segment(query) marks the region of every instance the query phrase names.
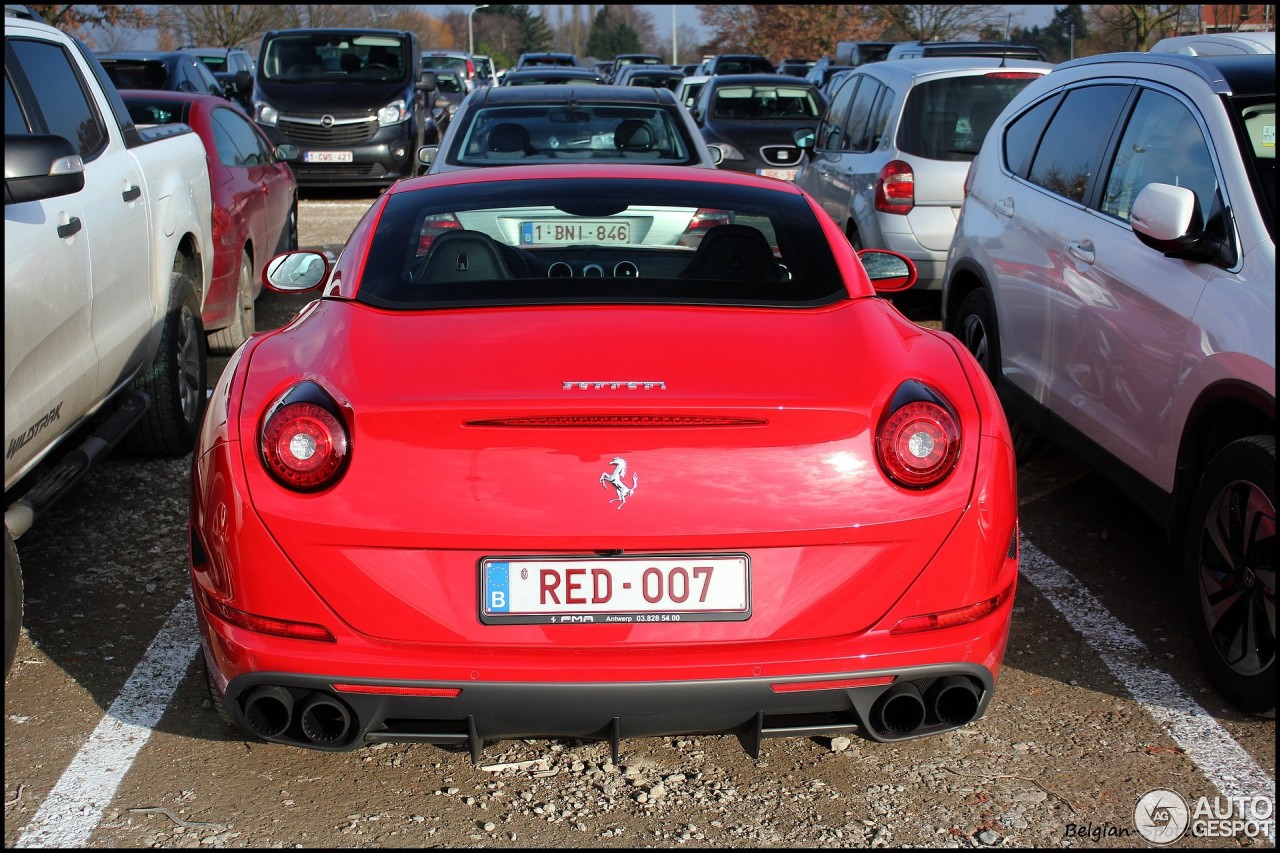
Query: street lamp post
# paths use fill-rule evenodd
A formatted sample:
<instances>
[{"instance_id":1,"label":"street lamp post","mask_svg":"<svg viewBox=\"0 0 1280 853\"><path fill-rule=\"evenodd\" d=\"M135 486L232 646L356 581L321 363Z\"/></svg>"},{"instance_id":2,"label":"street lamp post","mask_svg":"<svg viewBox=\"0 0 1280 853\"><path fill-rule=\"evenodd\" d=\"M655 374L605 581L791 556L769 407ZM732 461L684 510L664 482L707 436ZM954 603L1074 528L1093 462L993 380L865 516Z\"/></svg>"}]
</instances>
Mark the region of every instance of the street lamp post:
<instances>
[{"instance_id":1,"label":"street lamp post","mask_svg":"<svg viewBox=\"0 0 1280 853\"><path fill-rule=\"evenodd\" d=\"M474 55L474 31L473 23L475 11L485 8L489 8L491 4L475 5L469 12L468 17L469 54Z\"/></svg>"}]
</instances>

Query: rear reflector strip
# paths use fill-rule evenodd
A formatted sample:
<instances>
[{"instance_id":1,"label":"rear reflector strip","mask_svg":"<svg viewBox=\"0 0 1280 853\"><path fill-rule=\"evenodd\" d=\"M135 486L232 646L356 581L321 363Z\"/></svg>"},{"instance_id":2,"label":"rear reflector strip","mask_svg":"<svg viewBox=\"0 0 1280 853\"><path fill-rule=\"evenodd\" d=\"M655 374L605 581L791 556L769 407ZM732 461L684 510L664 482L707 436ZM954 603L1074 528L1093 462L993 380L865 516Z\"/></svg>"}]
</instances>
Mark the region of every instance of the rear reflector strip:
<instances>
[{"instance_id":1,"label":"rear reflector strip","mask_svg":"<svg viewBox=\"0 0 1280 853\"><path fill-rule=\"evenodd\" d=\"M459 688L419 687L399 686L335 683L330 686L336 691L346 693L415 696L446 698L455 698L463 691Z\"/></svg>"},{"instance_id":2,"label":"rear reflector strip","mask_svg":"<svg viewBox=\"0 0 1280 853\"><path fill-rule=\"evenodd\" d=\"M488 427L528 427L532 428L649 427L669 428L688 427L721 427L762 426L768 424L767 420L752 418L650 415L577 415L573 416L536 416L470 420L465 422L467 426Z\"/></svg>"},{"instance_id":3,"label":"rear reflector strip","mask_svg":"<svg viewBox=\"0 0 1280 853\"><path fill-rule=\"evenodd\" d=\"M781 693L867 687L890 684L895 680L895 676L887 676L815 681L791 682L772 684L770 686L774 693Z\"/></svg>"}]
</instances>

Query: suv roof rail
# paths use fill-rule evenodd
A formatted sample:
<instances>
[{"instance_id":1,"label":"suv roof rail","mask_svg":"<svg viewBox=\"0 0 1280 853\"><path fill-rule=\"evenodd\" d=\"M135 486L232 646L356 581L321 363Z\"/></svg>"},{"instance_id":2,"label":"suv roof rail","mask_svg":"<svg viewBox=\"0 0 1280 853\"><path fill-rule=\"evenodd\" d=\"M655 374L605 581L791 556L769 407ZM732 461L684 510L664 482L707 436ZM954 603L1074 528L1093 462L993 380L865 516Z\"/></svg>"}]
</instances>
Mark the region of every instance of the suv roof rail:
<instances>
[{"instance_id":1,"label":"suv roof rail","mask_svg":"<svg viewBox=\"0 0 1280 853\"><path fill-rule=\"evenodd\" d=\"M1182 68L1198 75L1211 87L1213 92L1218 95L1232 95L1232 88L1222 71L1213 64L1214 57L1192 56L1169 53L1117 52L1083 57L1059 64L1057 68L1061 69L1092 65L1104 62L1159 64Z\"/></svg>"},{"instance_id":2,"label":"suv roof rail","mask_svg":"<svg viewBox=\"0 0 1280 853\"><path fill-rule=\"evenodd\" d=\"M29 6L20 4L5 4L5 16L8 18L16 18L44 22L43 16L37 11Z\"/></svg>"}]
</instances>

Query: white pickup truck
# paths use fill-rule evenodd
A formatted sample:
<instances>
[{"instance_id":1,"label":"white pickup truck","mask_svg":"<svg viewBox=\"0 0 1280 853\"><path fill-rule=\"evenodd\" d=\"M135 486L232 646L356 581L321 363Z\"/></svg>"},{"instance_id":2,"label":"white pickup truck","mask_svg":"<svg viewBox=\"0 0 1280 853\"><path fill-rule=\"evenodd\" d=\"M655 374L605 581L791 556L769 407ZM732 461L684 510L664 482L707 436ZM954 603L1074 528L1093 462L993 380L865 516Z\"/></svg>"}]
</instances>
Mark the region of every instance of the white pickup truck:
<instances>
[{"instance_id":1,"label":"white pickup truck","mask_svg":"<svg viewBox=\"0 0 1280 853\"><path fill-rule=\"evenodd\" d=\"M139 130L91 50L60 31L7 10L5 22L5 496L5 674L11 669L21 626L21 573L14 542L109 449L121 442L137 454L178 455L191 451L206 401L206 340L200 317L212 268L211 195L205 149L199 137L185 125Z\"/></svg>"}]
</instances>

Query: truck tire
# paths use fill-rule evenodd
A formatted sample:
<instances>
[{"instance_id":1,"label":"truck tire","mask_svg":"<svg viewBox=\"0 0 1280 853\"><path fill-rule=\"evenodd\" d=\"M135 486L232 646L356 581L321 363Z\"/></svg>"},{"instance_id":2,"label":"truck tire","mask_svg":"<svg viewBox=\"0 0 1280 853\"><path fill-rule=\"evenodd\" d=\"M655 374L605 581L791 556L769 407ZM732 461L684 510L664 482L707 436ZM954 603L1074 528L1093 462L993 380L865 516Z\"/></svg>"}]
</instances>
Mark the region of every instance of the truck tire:
<instances>
[{"instance_id":1,"label":"truck tire","mask_svg":"<svg viewBox=\"0 0 1280 853\"><path fill-rule=\"evenodd\" d=\"M22 598L23 594L20 565L14 541L6 528L4 539L5 556L4 611L4 642L5 678L10 673L15 659L17 646L21 628L23 607Z\"/></svg>"},{"instance_id":2,"label":"truck tire","mask_svg":"<svg viewBox=\"0 0 1280 853\"><path fill-rule=\"evenodd\" d=\"M224 356L232 354L255 330L255 304L252 260L247 250L242 252L237 283L236 304L231 324L227 327L209 334L209 354Z\"/></svg>"},{"instance_id":3,"label":"truck tire","mask_svg":"<svg viewBox=\"0 0 1280 853\"><path fill-rule=\"evenodd\" d=\"M175 261L171 282L169 309L164 319L160 345L150 368L135 380L133 386L151 397L152 403L143 419L124 439L125 449L136 454L150 456L178 456L192 451L207 399L207 345L200 314L196 260L188 255L180 255Z\"/></svg>"}]
</instances>

